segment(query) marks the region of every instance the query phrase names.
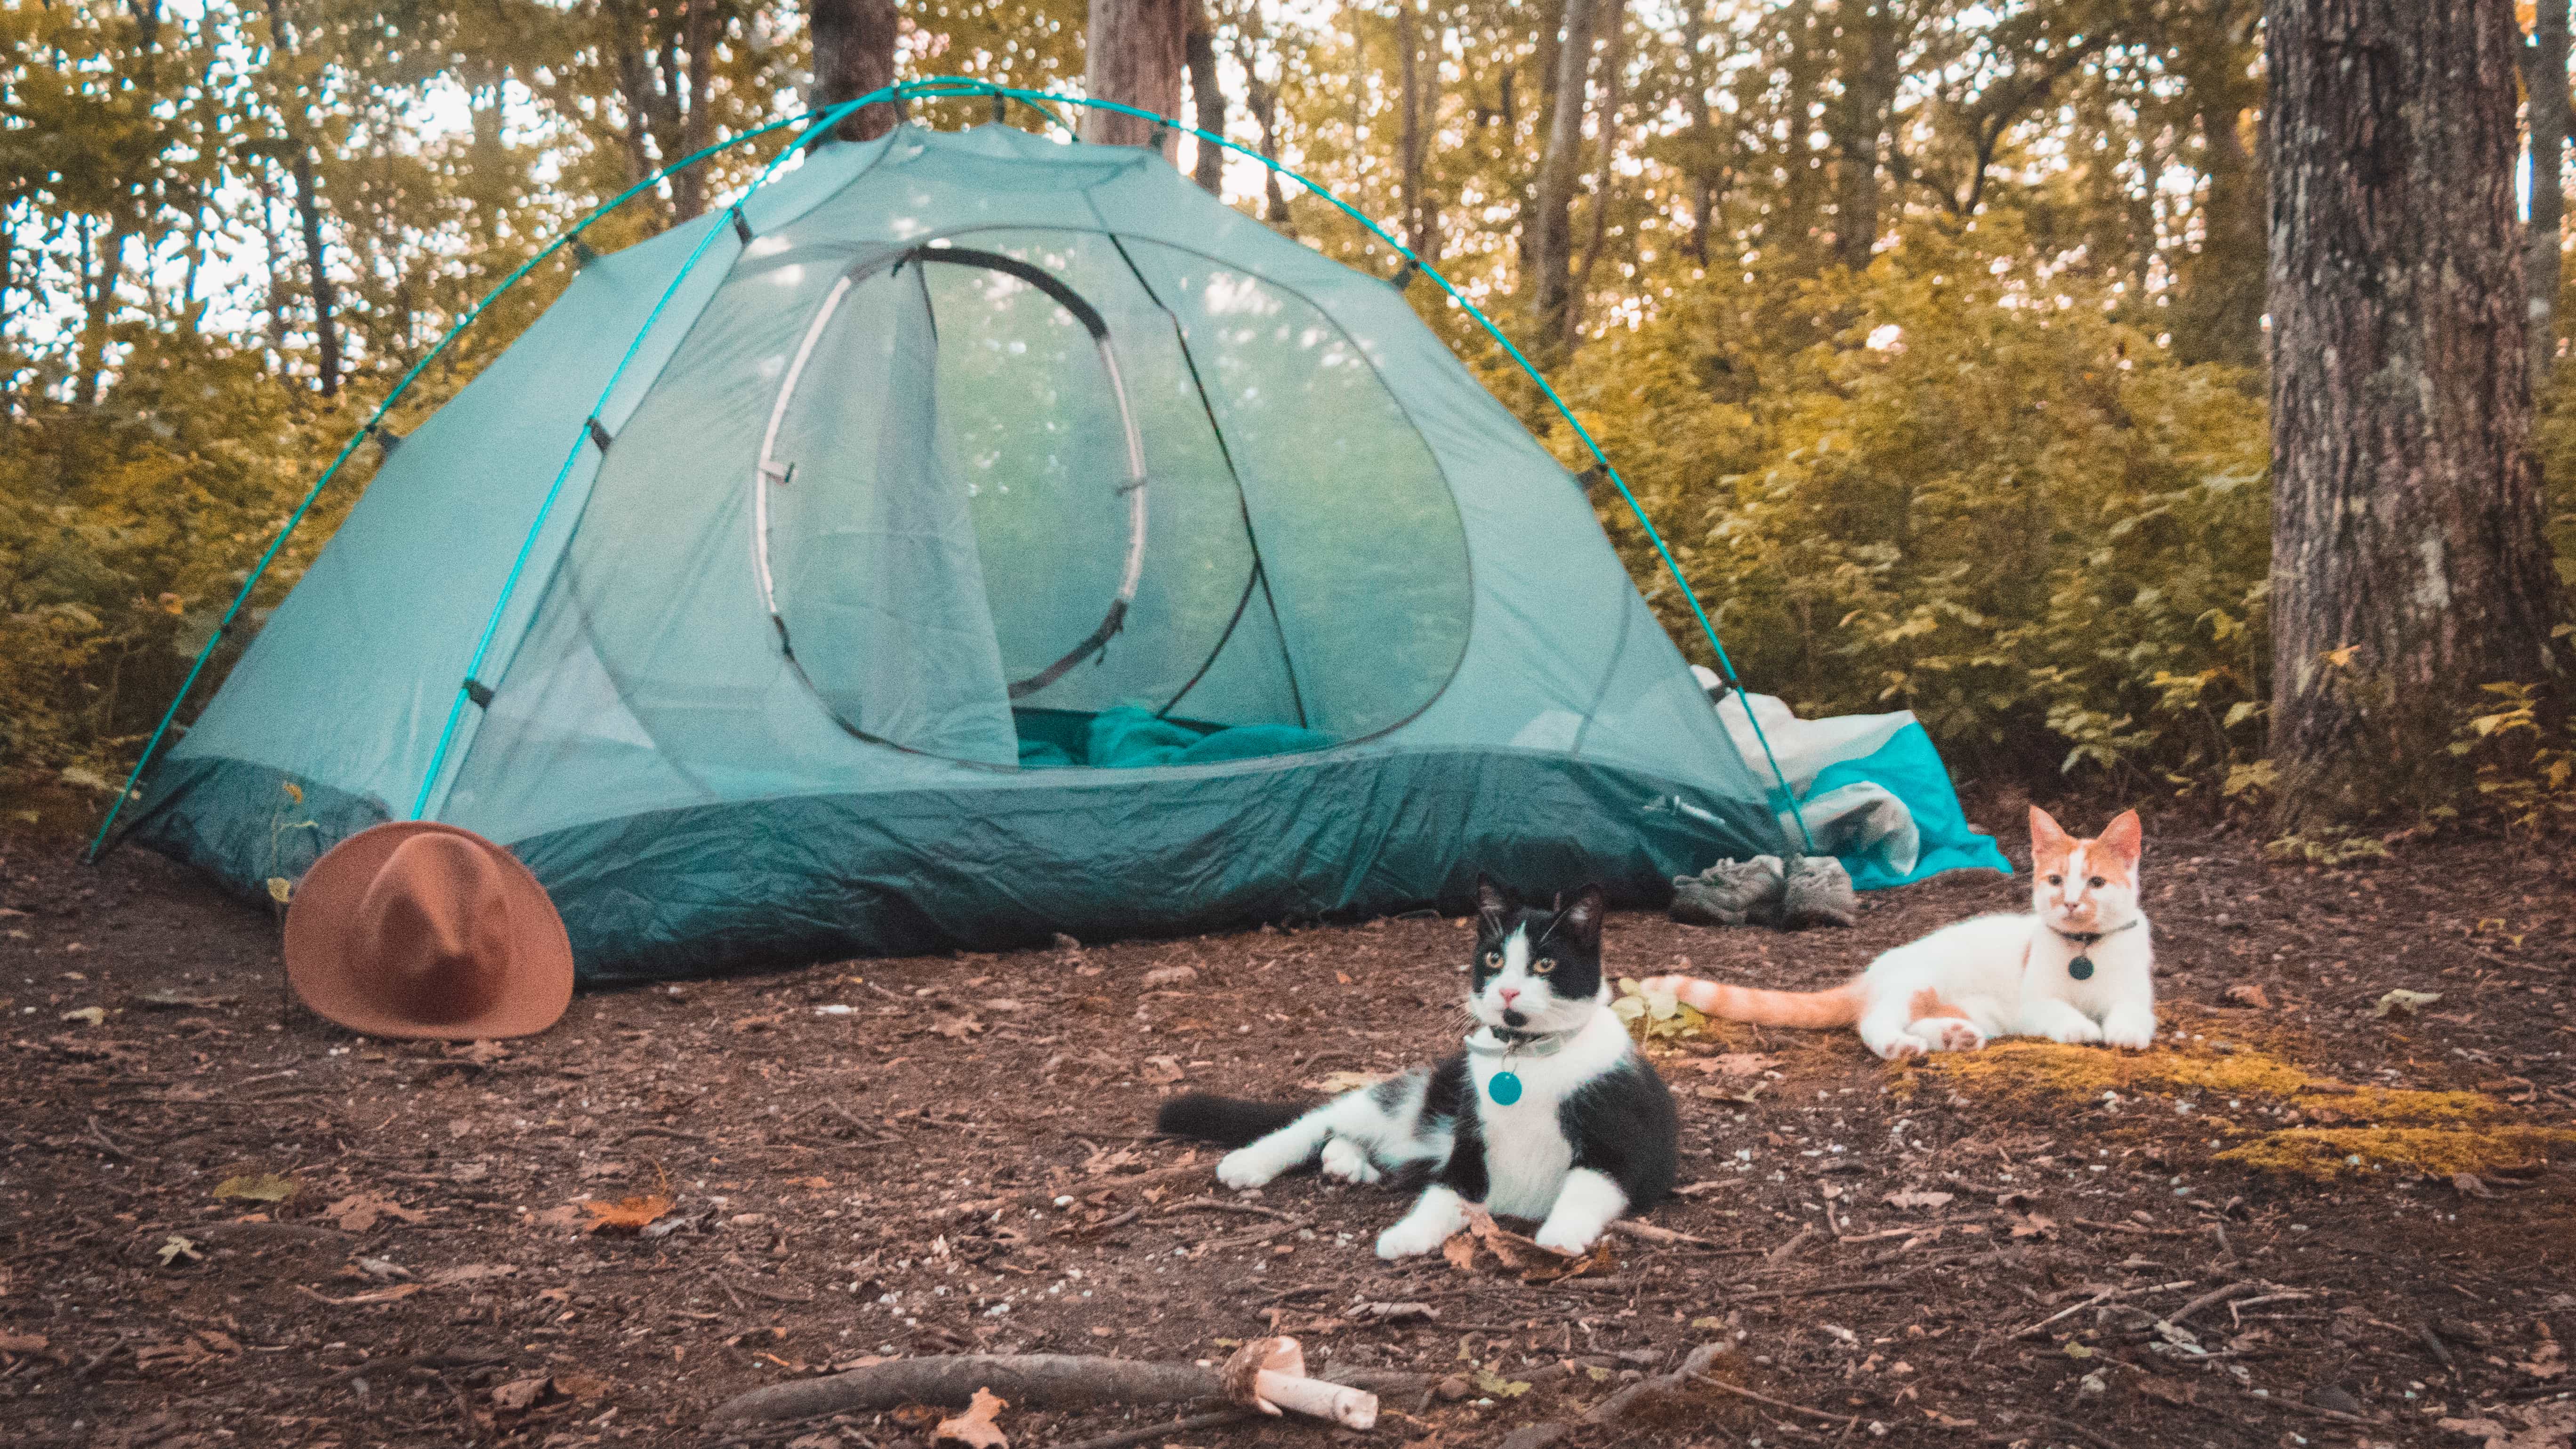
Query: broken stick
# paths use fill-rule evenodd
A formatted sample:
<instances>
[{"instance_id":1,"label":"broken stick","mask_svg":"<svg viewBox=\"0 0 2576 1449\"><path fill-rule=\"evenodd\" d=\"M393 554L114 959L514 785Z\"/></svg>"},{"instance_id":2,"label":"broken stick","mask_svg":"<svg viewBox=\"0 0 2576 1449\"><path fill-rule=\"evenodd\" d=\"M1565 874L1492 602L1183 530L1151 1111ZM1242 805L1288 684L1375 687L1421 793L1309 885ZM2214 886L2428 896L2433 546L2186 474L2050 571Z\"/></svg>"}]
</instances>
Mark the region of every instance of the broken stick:
<instances>
[{"instance_id":1,"label":"broken stick","mask_svg":"<svg viewBox=\"0 0 2576 1449\"><path fill-rule=\"evenodd\" d=\"M791 1381L748 1391L718 1406L710 1418L717 1423L785 1421L838 1412L861 1412L917 1403L962 1408L979 1388L986 1388L1024 1408L1065 1409L1117 1404L1176 1404L1226 1400L1225 1384L1219 1372L1189 1364L1170 1364L1080 1355L1025 1354L1021 1355L966 1355L895 1360L825 1377ZM1323 1370L1329 1381L1376 1393L1421 1392L1435 1382L1432 1375L1352 1368Z\"/></svg>"}]
</instances>

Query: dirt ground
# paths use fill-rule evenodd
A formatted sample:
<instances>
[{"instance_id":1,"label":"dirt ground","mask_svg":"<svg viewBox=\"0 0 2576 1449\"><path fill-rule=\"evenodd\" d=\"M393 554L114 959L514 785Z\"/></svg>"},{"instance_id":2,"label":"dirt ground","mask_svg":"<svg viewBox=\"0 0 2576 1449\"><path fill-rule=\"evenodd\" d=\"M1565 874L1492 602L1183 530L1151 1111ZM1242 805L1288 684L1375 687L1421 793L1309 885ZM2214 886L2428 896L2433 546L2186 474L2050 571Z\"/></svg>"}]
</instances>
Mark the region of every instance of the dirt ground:
<instances>
[{"instance_id":1,"label":"dirt ground","mask_svg":"<svg viewBox=\"0 0 2576 1449\"><path fill-rule=\"evenodd\" d=\"M729 1396L886 1356L1035 1351L1218 1362L1242 1339L1290 1332L1321 1365L1422 1371L1433 1389L1392 1396L1371 1434L1276 1421L1147 1432L1138 1444L1490 1446L1525 1424L1566 1421L1702 1343L1724 1343L1707 1385L1565 1438L1570 1446L1864 1442L2021 1445L2567 1445L2576 1428L2565 1344L2576 1325L2576 1190L2548 1158L2576 1156L2571 890L2559 865L2476 840L2429 844L2369 870L2269 866L2254 841L2177 821L2151 824L2147 885L2160 947L2165 1044L2146 1056L2013 1044L1927 1068L1880 1065L1851 1038L1645 1019L1683 1108L1684 1189L1646 1222L1694 1241L1617 1236L1608 1275L1539 1285L1434 1259L1387 1266L1368 1251L1404 1198L1299 1176L1242 1199L1214 1186L1211 1152L1150 1137L1156 1100L1184 1088L1301 1095L1454 1048L1464 923L1429 917L1198 938L831 965L731 981L581 993L552 1033L495 1048L368 1042L280 1004L276 921L137 851L86 870L61 841L0 837L0 1139L0 1439L15 1445L924 1445L932 1416L896 1410L745 1427L711 1421ZM1780 987L1824 985L1885 947L2020 894L1992 878L1950 878L1872 900L1858 929L1797 935L1693 930L1641 912L1614 916L1606 951L1620 975L1695 968ZM1066 1445L1205 1411L1171 1406L1000 1415L1014 1446ZM585 1208L664 1195L626 1211L647 1230L584 1232ZM2392 989L2440 997L2376 1014Z\"/></svg>"}]
</instances>

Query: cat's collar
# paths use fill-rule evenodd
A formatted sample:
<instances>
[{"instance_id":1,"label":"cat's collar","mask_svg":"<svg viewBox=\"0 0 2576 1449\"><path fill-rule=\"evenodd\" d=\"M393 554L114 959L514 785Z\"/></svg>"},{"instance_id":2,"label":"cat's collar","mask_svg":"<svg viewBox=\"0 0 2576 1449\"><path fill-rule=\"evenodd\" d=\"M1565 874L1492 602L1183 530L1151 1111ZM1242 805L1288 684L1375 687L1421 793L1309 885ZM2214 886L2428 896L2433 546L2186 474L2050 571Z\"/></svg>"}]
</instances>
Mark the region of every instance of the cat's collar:
<instances>
[{"instance_id":1,"label":"cat's collar","mask_svg":"<svg viewBox=\"0 0 2576 1449\"><path fill-rule=\"evenodd\" d=\"M2140 916L2107 931L2085 932L2069 932L2060 930L2053 926L2046 927L2055 935L2084 947L2090 947L2106 937L2118 934L2142 923L2144 917Z\"/></svg>"},{"instance_id":2,"label":"cat's collar","mask_svg":"<svg viewBox=\"0 0 2576 1449\"><path fill-rule=\"evenodd\" d=\"M1545 1033L1517 1031L1481 1023L1478 1028L1466 1034L1463 1044L1470 1053L1486 1056L1509 1056L1526 1054L1535 1057L1555 1055L1580 1028Z\"/></svg>"}]
</instances>

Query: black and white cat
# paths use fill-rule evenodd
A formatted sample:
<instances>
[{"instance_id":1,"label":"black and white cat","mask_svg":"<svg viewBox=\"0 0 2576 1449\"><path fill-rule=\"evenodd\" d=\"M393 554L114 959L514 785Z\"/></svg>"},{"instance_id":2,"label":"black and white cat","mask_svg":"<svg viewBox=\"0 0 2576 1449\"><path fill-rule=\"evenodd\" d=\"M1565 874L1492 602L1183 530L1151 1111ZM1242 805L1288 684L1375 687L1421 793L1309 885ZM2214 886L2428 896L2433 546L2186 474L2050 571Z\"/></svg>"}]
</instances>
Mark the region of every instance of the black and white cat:
<instances>
[{"instance_id":1,"label":"black and white cat","mask_svg":"<svg viewBox=\"0 0 2576 1449\"><path fill-rule=\"evenodd\" d=\"M1160 1131L1236 1148L1217 1165L1219 1181L1240 1190L1256 1187L1319 1158L1327 1176L1365 1184L1411 1168L1432 1178L1415 1207L1376 1240L1379 1257L1397 1259L1431 1252L1464 1226L1468 1206L1542 1222L1535 1241L1558 1252L1581 1253L1621 1214L1651 1207L1670 1191L1676 1167L1678 1121L1669 1093L1608 1007L1612 992L1599 963L1604 895L1589 885L1558 911L1527 907L1480 876L1478 925L1467 1009L1478 1023L1458 1055L1310 1108L1190 1094L1165 1102L1157 1121Z\"/></svg>"}]
</instances>

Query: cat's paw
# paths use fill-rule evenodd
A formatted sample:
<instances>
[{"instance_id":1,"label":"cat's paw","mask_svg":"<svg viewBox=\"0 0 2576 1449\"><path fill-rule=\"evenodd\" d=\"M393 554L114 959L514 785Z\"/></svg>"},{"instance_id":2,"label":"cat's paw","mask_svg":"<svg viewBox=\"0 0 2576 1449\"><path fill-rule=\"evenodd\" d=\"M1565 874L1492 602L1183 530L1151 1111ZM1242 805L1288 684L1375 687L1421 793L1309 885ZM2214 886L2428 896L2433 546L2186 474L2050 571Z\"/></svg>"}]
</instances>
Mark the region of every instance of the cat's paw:
<instances>
[{"instance_id":1,"label":"cat's paw","mask_svg":"<svg viewBox=\"0 0 2576 1449\"><path fill-rule=\"evenodd\" d=\"M1320 1169L1326 1177L1357 1184L1372 1184L1381 1180L1384 1175L1375 1165L1366 1149L1349 1139L1336 1137L1328 1141L1321 1152Z\"/></svg>"},{"instance_id":2,"label":"cat's paw","mask_svg":"<svg viewBox=\"0 0 2576 1449\"><path fill-rule=\"evenodd\" d=\"M2154 1043L2156 1029L2153 1019L2142 1022L2117 1020L2105 1023L2101 1038L2103 1043L2112 1047L2127 1050L2145 1050L2151 1048Z\"/></svg>"},{"instance_id":3,"label":"cat's paw","mask_svg":"<svg viewBox=\"0 0 2576 1449\"><path fill-rule=\"evenodd\" d=\"M1542 1225L1532 1240L1540 1247L1571 1256L1579 1256L1586 1252L1598 1238L1601 1230L1596 1228L1588 1231L1580 1225L1562 1224L1551 1221Z\"/></svg>"},{"instance_id":4,"label":"cat's paw","mask_svg":"<svg viewBox=\"0 0 2576 1449\"><path fill-rule=\"evenodd\" d=\"M1417 1214L1409 1216L1383 1231L1376 1241L1375 1250L1378 1257L1390 1261L1419 1256L1438 1250L1449 1236L1446 1224L1437 1220L1426 1220Z\"/></svg>"},{"instance_id":5,"label":"cat's paw","mask_svg":"<svg viewBox=\"0 0 2576 1449\"><path fill-rule=\"evenodd\" d=\"M1933 1051L1972 1051L1985 1045L1985 1036L1972 1024L1962 1018L1926 1018L1913 1024L1909 1031L1924 1040Z\"/></svg>"},{"instance_id":6,"label":"cat's paw","mask_svg":"<svg viewBox=\"0 0 2576 1449\"><path fill-rule=\"evenodd\" d=\"M2102 1043L2104 1036L2101 1026L2087 1018L2073 1017L2052 1022L2044 1033L2047 1039L2055 1043L2079 1045Z\"/></svg>"},{"instance_id":7,"label":"cat's paw","mask_svg":"<svg viewBox=\"0 0 2576 1449\"><path fill-rule=\"evenodd\" d=\"M1924 1055L1930 1050L1926 1042L1909 1034L1899 1034L1889 1039L1877 1048L1877 1054L1884 1060L1893 1062Z\"/></svg>"},{"instance_id":8,"label":"cat's paw","mask_svg":"<svg viewBox=\"0 0 2576 1449\"><path fill-rule=\"evenodd\" d=\"M1275 1178L1277 1172L1256 1148L1247 1147L1229 1153L1217 1164L1216 1175L1220 1183L1229 1188L1243 1190L1261 1187Z\"/></svg>"}]
</instances>

